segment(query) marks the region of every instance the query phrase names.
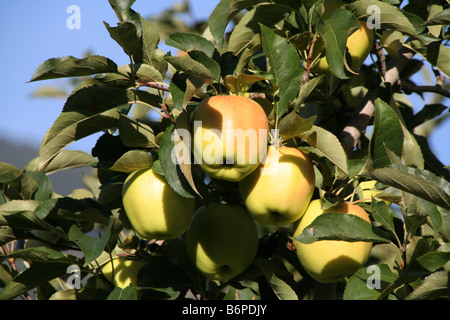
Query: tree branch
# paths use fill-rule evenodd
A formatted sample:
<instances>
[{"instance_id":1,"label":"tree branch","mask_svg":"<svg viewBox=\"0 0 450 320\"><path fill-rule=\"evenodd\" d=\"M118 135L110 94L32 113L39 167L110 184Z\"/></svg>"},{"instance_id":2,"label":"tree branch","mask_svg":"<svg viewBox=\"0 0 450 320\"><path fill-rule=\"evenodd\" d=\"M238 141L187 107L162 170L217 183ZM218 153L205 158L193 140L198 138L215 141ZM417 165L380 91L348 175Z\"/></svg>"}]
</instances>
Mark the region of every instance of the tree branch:
<instances>
[{"instance_id":1,"label":"tree branch","mask_svg":"<svg viewBox=\"0 0 450 320\"><path fill-rule=\"evenodd\" d=\"M360 105L356 110L355 113L347 125L343 130L341 134L340 140L343 147L348 156L350 156L351 152L358 142L362 133L367 126L375 111L375 106L374 102L378 95L378 91L381 84L381 80L378 80L370 90L366 94ZM392 85L393 84L399 81L399 74L409 60L416 54L405 47L402 47L399 52L400 58L399 60L393 59L390 60L387 66L384 82Z\"/></svg>"},{"instance_id":2,"label":"tree branch","mask_svg":"<svg viewBox=\"0 0 450 320\"><path fill-rule=\"evenodd\" d=\"M400 80L400 84L402 88L406 94L427 92L436 93L448 98L450 98L450 91L449 91L445 89L437 83L436 84L435 86L427 85L419 86L415 86Z\"/></svg>"}]
</instances>

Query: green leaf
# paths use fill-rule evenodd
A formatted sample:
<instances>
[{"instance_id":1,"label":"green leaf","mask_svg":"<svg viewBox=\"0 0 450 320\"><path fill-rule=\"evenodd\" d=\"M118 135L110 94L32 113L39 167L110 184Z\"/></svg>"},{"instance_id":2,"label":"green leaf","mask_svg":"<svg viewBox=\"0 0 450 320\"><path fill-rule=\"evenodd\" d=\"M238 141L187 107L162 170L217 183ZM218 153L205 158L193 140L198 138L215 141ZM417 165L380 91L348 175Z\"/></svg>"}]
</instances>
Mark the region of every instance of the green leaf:
<instances>
[{"instance_id":1,"label":"green leaf","mask_svg":"<svg viewBox=\"0 0 450 320\"><path fill-rule=\"evenodd\" d=\"M214 9L209 18L208 23L210 31L213 36L218 48L220 48L223 46L225 29L227 25L231 19L231 17L229 13L231 4L235 1L232 0L221 0Z\"/></svg>"},{"instance_id":2,"label":"green leaf","mask_svg":"<svg viewBox=\"0 0 450 320\"><path fill-rule=\"evenodd\" d=\"M123 144L128 147L144 148L148 148L157 147L155 135L152 128L148 125L136 119L134 119L123 114L120 114L120 118L118 123L119 131L119 136Z\"/></svg>"},{"instance_id":3,"label":"green leaf","mask_svg":"<svg viewBox=\"0 0 450 320\"><path fill-rule=\"evenodd\" d=\"M107 22L103 22L109 33L112 38L121 46L125 53L129 56L135 56L137 57L142 56L141 45L141 39L138 34L138 30L135 24L128 21L118 23L117 27L111 27ZM137 62L142 62L140 58L134 61Z\"/></svg>"},{"instance_id":4,"label":"green leaf","mask_svg":"<svg viewBox=\"0 0 450 320\"><path fill-rule=\"evenodd\" d=\"M300 91L298 96L296 100L295 101L295 108L297 109L301 107L301 106L309 96L316 88L322 81L324 77L324 75L319 75L321 76L316 77L301 85Z\"/></svg>"},{"instance_id":5,"label":"green leaf","mask_svg":"<svg viewBox=\"0 0 450 320\"><path fill-rule=\"evenodd\" d=\"M107 300L137 300L136 292L135 291L134 287L130 285L125 288L115 287L112 292L108 295Z\"/></svg>"},{"instance_id":6,"label":"green leaf","mask_svg":"<svg viewBox=\"0 0 450 320\"><path fill-rule=\"evenodd\" d=\"M363 174L364 177L376 180L385 184L407 192L431 202L446 209L450 209L450 186L448 182L428 171L400 165L392 165L388 167L376 169Z\"/></svg>"},{"instance_id":7,"label":"green leaf","mask_svg":"<svg viewBox=\"0 0 450 320\"><path fill-rule=\"evenodd\" d=\"M127 21L132 19L134 11L131 8L131 7L135 1L136 0L108 0L109 3L115 12L117 16L120 21Z\"/></svg>"},{"instance_id":8,"label":"green leaf","mask_svg":"<svg viewBox=\"0 0 450 320\"><path fill-rule=\"evenodd\" d=\"M333 73L340 79L347 79L351 77L346 70L345 63L346 44L349 30L353 28L358 28L359 24L357 19L351 12L341 9L337 9L331 17L324 22L319 22L317 29L324 41L326 52L326 59Z\"/></svg>"},{"instance_id":9,"label":"green leaf","mask_svg":"<svg viewBox=\"0 0 450 320\"><path fill-rule=\"evenodd\" d=\"M29 268L20 273L7 283L5 287L0 292L0 300L8 300L13 299L22 294L32 289L45 284L53 279L67 274L67 269L69 265L64 263L42 262L38 262L32 264Z\"/></svg>"},{"instance_id":10,"label":"green leaf","mask_svg":"<svg viewBox=\"0 0 450 320\"><path fill-rule=\"evenodd\" d=\"M302 232L295 240L306 244L321 240L339 240L351 242L361 241L374 242L390 242L389 237L382 231L375 227L370 223L355 215L341 213L327 212L319 216L308 226Z\"/></svg>"},{"instance_id":11,"label":"green leaf","mask_svg":"<svg viewBox=\"0 0 450 320\"><path fill-rule=\"evenodd\" d=\"M400 121L392 108L379 98L375 100L375 108L374 127L370 145L373 161L373 166L376 168L386 167L392 163L388 153L386 152L386 148L398 156L400 156L403 148L403 133Z\"/></svg>"},{"instance_id":12,"label":"green leaf","mask_svg":"<svg viewBox=\"0 0 450 320\"><path fill-rule=\"evenodd\" d=\"M287 140L294 137L299 136L304 132L311 130L313 126L316 116L313 116L307 119L303 118L294 111L292 111L281 119L279 125L279 135L285 140Z\"/></svg>"},{"instance_id":13,"label":"green leaf","mask_svg":"<svg viewBox=\"0 0 450 320\"><path fill-rule=\"evenodd\" d=\"M137 77L141 80L147 82L163 82L164 78L159 69L158 71L154 66L145 63L135 64L135 72Z\"/></svg>"},{"instance_id":14,"label":"green leaf","mask_svg":"<svg viewBox=\"0 0 450 320\"><path fill-rule=\"evenodd\" d=\"M240 53L245 48L251 43L254 36L260 32L260 24L270 27L274 26L278 22L282 20L291 10L289 7L278 4L262 4L264 5L257 6L246 12L244 16L234 27L229 40L228 49L236 54Z\"/></svg>"},{"instance_id":15,"label":"green leaf","mask_svg":"<svg viewBox=\"0 0 450 320\"><path fill-rule=\"evenodd\" d=\"M12 181L18 178L22 175L22 171L16 167L11 164L3 162L0 162L0 183L7 183Z\"/></svg>"},{"instance_id":16,"label":"green leaf","mask_svg":"<svg viewBox=\"0 0 450 320\"><path fill-rule=\"evenodd\" d=\"M162 137L160 142L159 157L160 163L164 173L164 178L168 183L174 190L176 192L182 196L188 198L194 198L196 195L196 193L189 184L181 170L180 166L177 163L174 147L174 142L172 138L174 127L173 125L166 129Z\"/></svg>"},{"instance_id":17,"label":"green leaf","mask_svg":"<svg viewBox=\"0 0 450 320\"><path fill-rule=\"evenodd\" d=\"M189 51L195 50L204 52L208 57L212 58L215 50L214 44L210 42L210 41L199 35L192 33L176 32L171 34L165 42L166 45L174 47L180 50L188 52Z\"/></svg>"},{"instance_id":18,"label":"green leaf","mask_svg":"<svg viewBox=\"0 0 450 320\"><path fill-rule=\"evenodd\" d=\"M50 179L48 178L46 174L41 172L25 171L24 174L26 174L30 176L36 181L37 185L37 189L33 196L35 200L42 201L48 200L52 195L53 192L52 187L52 183Z\"/></svg>"},{"instance_id":19,"label":"green leaf","mask_svg":"<svg viewBox=\"0 0 450 320\"><path fill-rule=\"evenodd\" d=\"M107 245L110 239L110 235L114 233L113 229L116 224L115 219L110 218L109 223L107 227L99 237L92 237L85 235L75 224L70 229L68 235L70 241L74 241L80 248L84 255L84 266L86 266L99 257L102 252L107 249Z\"/></svg>"},{"instance_id":20,"label":"green leaf","mask_svg":"<svg viewBox=\"0 0 450 320\"><path fill-rule=\"evenodd\" d=\"M425 279L422 284L413 291L405 300L423 300L446 299L450 299L449 275L449 271L439 271L432 274Z\"/></svg>"},{"instance_id":21,"label":"green leaf","mask_svg":"<svg viewBox=\"0 0 450 320\"><path fill-rule=\"evenodd\" d=\"M405 270L406 276L414 279L427 276L432 273L442 268L450 259L450 252L440 252L434 251L436 252L430 252L423 255L419 257L415 260L409 264Z\"/></svg>"},{"instance_id":22,"label":"green leaf","mask_svg":"<svg viewBox=\"0 0 450 320\"><path fill-rule=\"evenodd\" d=\"M396 30L404 33L416 38L420 38L415 28L407 17L403 14L402 10L392 5L382 1L376 0L359 0L352 3L346 5L346 7L353 11L356 15L358 19L364 19L368 16L368 12L373 12L367 9L371 6L375 6L379 11L380 15L379 15L381 27L387 29ZM370 14L369 17L370 20Z\"/></svg>"},{"instance_id":23,"label":"green leaf","mask_svg":"<svg viewBox=\"0 0 450 320\"><path fill-rule=\"evenodd\" d=\"M328 159L338 168L337 172L338 178L344 178L348 176L348 171L347 156L339 141L335 135L325 129L318 126L313 125L312 129L302 133L298 136L303 139L310 145L319 151Z\"/></svg>"},{"instance_id":24,"label":"green leaf","mask_svg":"<svg viewBox=\"0 0 450 320\"><path fill-rule=\"evenodd\" d=\"M185 72L185 73L199 78L206 79L214 79L218 80L220 76L220 67L216 62L200 51L195 52L191 51L188 55L181 57L175 56L171 56L170 53L165 56L165 59L177 70ZM212 68L211 70L208 68ZM195 60L198 59L199 61Z\"/></svg>"},{"instance_id":25,"label":"green leaf","mask_svg":"<svg viewBox=\"0 0 450 320\"><path fill-rule=\"evenodd\" d=\"M91 166L97 162L95 158L89 154L83 151L75 150L61 150L44 169L45 174L50 174L58 172L63 170L76 168L83 167L87 167Z\"/></svg>"},{"instance_id":26,"label":"green leaf","mask_svg":"<svg viewBox=\"0 0 450 320\"><path fill-rule=\"evenodd\" d=\"M432 65L448 77L450 77L450 49L446 46L440 44L440 42L433 42L428 45L426 45L422 42L418 40L414 40L403 44L408 48L412 50L420 55L424 58Z\"/></svg>"},{"instance_id":27,"label":"green leaf","mask_svg":"<svg viewBox=\"0 0 450 320\"><path fill-rule=\"evenodd\" d=\"M286 41L286 39L278 35L269 28L261 24L261 39L264 52L269 61L270 71L274 78L274 83L279 87L279 91L276 93L278 100L275 104L276 112L279 116L283 115L297 96L299 90L303 72L299 55L294 47Z\"/></svg>"},{"instance_id":28,"label":"green leaf","mask_svg":"<svg viewBox=\"0 0 450 320\"><path fill-rule=\"evenodd\" d=\"M93 55L88 57L80 59L70 56L49 59L42 63L36 70L30 81L30 82L50 79L54 79L68 77L75 77L92 75L100 73L110 73L117 72L117 66L111 59L101 56Z\"/></svg>"},{"instance_id":29,"label":"green leaf","mask_svg":"<svg viewBox=\"0 0 450 320\"><path fill-rule=\"evenodd\" d=\"M22 259L27 261L40 262L53 262L71 264L77 264L78 260L79 259L74 256L67 255L55 250L45 246L41 246L37 247L33 247L24 249L18 249L7 255L0 257L0 259L10 258L17 259Z\"/></svg>"},{"instance_id":30,"label":"green leaf","mask_svg":"<svg viewBox=\"0 0 450 320\"><path fill-rule=\"evenodd\" d=\"M298 297L294 290L284 281L275 275L271 261L261 258L257 258L254 262L255 265L260 268L266 278L266 279L276 296L281 300L298 300Z\"/></svg>"},{"instance_id":31,"label":"green leaf","mask_svg":"<svg viewBox=\"0 0 450 320\"><path fill-rule=\"evenodd\" d=\"M61 113L52 126L45 135L40 147L39 154L40 170L44 169L55 156L65 147L71 143L87 136L105 129L116 128L120 117L117 108L122 106L128 109L129 93L126 89L110 87L88 87L78 91L68 98Z\"/></svg>"},{"instance_id":32,"label":"green leaf","mask_svg":"<svg viewBox=\"0 0 450 320\"><path fill-rule=\"evenodd\" d=\"M423 24L427 26L438 25L449 25L450 23L450 8L448 8L444 10L435 15L427 20L427 21Z\"/></svg>"},{"instance_id":33,"label":"green leaf","mask_svg":"<svg viewBox=\"0 0 450 320\"><path fill-rule=\"evenodd\" d=\"M59 228L60 227L55 227L43 220L36 216L33 212L29 211L23 211L12 214L6 215L3 217L7 222L8 225L13 228L25 230L45 230L49 231L65 240L67 237L66 233Z\"/></svg>"},{"instance_id":34,"label":"green leaf","mask_svg":"<svg viewBox=\"0 0 450 320\"><path fill-rule=\"evenodd\" d=\"M381 224L384 228L391 232L395 232L394 219L394 217L395 211L391 208L383 201L375 201L372 197L372 209L371 213L374 220Z\"/></svg>"},{"instance_id":35,"label":"green leaf","mask_svg":"<svg viewBox=\"0 0 450 320\"><path fill-rule=\"evenodd\" d=\"M383 264L379 264L363 268L357 271L354 275L349 278L344 291L344 300L377 300L383 290L385 289L399 277L390 270L389 265Z\"/></svg>"},{"instance_id":36,"label":"green leaf","mask_svg":"<svg viewBox=\"0 0 450 320\"><path fill-rule=\"evenodd\" d=\"M161 74L163 78L167 69L167 63L162 59L158 59L158 54L157 47L160 41L160 38L158 30L155 26L146 19L139 15L140 22L141 26L142 56L142 60L143 62L152 66L158 70ZM160 62L164 61L165 67L163 63Z\"/></svg>"},{"instance_id":37,"label":"green leaf","mask_svg":"<svg viewBox=\"0 0 450 320\"><path fill-rule=\"evenodd\" d=\"M114 166L109 167L109 170L121 172L130 173L142 169L151 167L152 163L153 163L151 155L147 152L142 150L130 150L123 154L113 165Z\"/></svg>"}]
</instances>

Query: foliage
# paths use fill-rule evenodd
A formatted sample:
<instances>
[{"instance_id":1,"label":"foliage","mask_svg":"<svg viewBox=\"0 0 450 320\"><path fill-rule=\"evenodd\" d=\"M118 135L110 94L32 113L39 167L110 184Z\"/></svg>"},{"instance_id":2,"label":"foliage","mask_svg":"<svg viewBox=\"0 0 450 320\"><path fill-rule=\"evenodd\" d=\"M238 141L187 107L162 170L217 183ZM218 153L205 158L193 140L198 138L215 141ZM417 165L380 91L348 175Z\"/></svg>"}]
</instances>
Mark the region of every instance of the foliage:
<instances>
[{"instance_id":1,"label":"foliage","mask_svg":"<svg viewBox=\"0 0 450 320\"><path fill-rule=\"evenodd\" d=\"M178 8L148 20L132 9L133 0L108 0L119 21L115 27L103 22L110 35L130 58L130 65L119 66L107 57L97 56L51 58L37 68L30 81L64 78L78 79L59 116L43 138L38 156L22 169L0 162L0 299L30 298L49 299L244 299L307 299L320 298L312 280L298 262L292 247L292 225L276 228L259 224L260 240L257 257L247 271L226 283L213 282L201 276L186 256L183 237L165 241L145 241L133 232L121 205L121 186L130 172L151 166L164 176L174 190L185 197L196 197L198 207L213 200L241 203L236 184L209 179L195 166L174 164L170 158L174 143L170 138L171 132L188 127L189 115L203 98L217 94L236 94L250 96L266 107L271 127L278 129L285 142L304 151L314 161L316 176L315 198L321 198L324 208L340 201L355 201L370 213L372 224L335 214L320 217L311 225L320 232L300 236L297 240L308 242L324 239L374 242L371 258L366 266L333 287L337 299L438 299L450 297L449 281L450 233L450 173L429 148L425 127L449 115L445 99L450 96L445 79L450 76L448 47L450 10L447 1L431 1L369 0L348 1L328 26L321 18L324 9L323 0L221 0L207 21L190 26L176 18L177 11L189 11L188 7ZM367 10L372 4L380 9L380 28L374 30L376 39L370 60L355 74L347 68L345 40L354 29L356 20L369 20ZM134 288L117 289L102 276L100 265L119 254L147 261ZM48 175L61 170L91 166L94 174L82 177L86 188L65 196L54 193ZM325 54L332 73L322 76L311 72L315 60L309 55L318 35L333 55ZM90 154L64 149L71 143L98 132L103 132ZM392 204L372 199L362 199L358 183L373 179L384 192L378 196ZM79 266L83 281L80 289L69 288L68 266ZM432 86L417 84L417 75L429 68L436 74L436 84ZM354 144L347 144L348 127L356 123L363 131ZM366 285L374 266L379 266L381 285L373 289ZM423 96L428 91L436 94L436 100L428 105ZM174 50L164 53L159 47L161 39ZM361 112L371 102L374 110L363 117ZM393 67L398 68L397 78L390 78ZM351 17L346 24L338 23L342 17ZM412 106L411 95L421 104Z\"/></svg>"}]
</instances>

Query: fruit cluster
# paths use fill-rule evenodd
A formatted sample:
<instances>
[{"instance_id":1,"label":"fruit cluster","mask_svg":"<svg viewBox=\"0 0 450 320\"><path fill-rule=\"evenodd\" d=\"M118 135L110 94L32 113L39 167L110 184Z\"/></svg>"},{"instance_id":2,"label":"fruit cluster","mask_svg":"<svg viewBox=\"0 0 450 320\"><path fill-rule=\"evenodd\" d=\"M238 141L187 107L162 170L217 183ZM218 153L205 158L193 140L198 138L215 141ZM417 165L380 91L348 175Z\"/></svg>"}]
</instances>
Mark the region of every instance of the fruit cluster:
<instances>
[{"instance_id":1,"label":"fruit cluster","mask_svg":"<svg viewBox=\"0 0 450 320\"><path fill-rule=\"evenodd\" d=\"M321 209L320 199L312 200L315 186L315 175L313 163L307 155L297 148L284 146L276 139L268 146L268 119L262 107L252 99L240 96L218 95L203 100L196 108L192 120L200 121L194 132L192 151L203 171L211 178L238 183L242 201L240 205L221 202L214 202L196 208L196 199L184 197L175 192L167 182L151 168L137 171L129 175L123 186L123 207L133 228L142 238L162 240L176 238L184 234L187 253L192 262L202 274L213 280L228 281L245 271L256 256L259 242L257 223L276 226L282 226L294 223L295 229L294 238L300 234L316 217L324 212L336 212L353 214L369 221L367 213L359 206L349 203L342 203L325 211ZM321 283L334 282L353 273L367 262L372 244L367 242L353 242L322 240L307 245L294 240L297 255L301 263L310 276ZM212 132L224 132L228 129L240 129L230 142L223 139L212 139ZM126 286L128 281L116 280L116 285ZM238 139L245 139L244 147L238 148ZM137 281L130 276L128 282Z\"/></svg>"}]
</instances>

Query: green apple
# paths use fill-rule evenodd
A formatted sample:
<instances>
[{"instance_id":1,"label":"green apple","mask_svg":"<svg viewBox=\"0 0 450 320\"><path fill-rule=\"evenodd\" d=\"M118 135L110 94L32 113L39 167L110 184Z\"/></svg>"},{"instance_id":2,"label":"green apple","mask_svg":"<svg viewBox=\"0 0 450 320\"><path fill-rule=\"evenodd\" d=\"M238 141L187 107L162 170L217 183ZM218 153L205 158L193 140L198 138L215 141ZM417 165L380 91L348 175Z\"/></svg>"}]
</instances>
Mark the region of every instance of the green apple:
<instances>
[{"instance_id":1,"label":"green apple","mask_svg":"<svg viewBox=\"0 0 450 320\"><path fill-rule=\"evenodd\" d=\"M196 107L193 118L192 127L193 136L192 147L195 162L212 178L230 181L239 181L256 169L267 150L268 126L268 121L265 111L258 103L251 99L243 96L222 95L206 98Z\"/></svg>"},{"instance_id":2,"label":"green apple","mask_svg":"<svg viewBox=\"0 0 450 320\"><path fill-rule=\"evenodd\" d=\"M310 159L303 152L296 148L283 146L279 147L274 146L270 146L268 150L266 161L260 165L261 166L239 182L239 189L244 202L251 216L258 221L267 224L279 226L288 224L297 220L302 216L310 201L314 191L315 181L315 177L313 165Z\"/></svg>"},{"instance_id":3,"label":"green apple","mask_svg":"<svg viewBox=\"0 0 450 320\"><path fill-rule=\"evenodd\" d=\"M294 240L293 242L296 248L296 253L298 258L305 270L312 278L321 283L333 283L353 274L366 263L370 254L372 246L372 242L351 242L336 240L322 240L307 244ZM312 200L294 232L294 239L300 235L306 227L310 225L317 217L325 212L333 212L349 214L354 214L367 221L370 222L368 215L363 208L351 203L342 203L325 210L321 210L321 199Z\"/></svg>"},{"instance_id":4,"label":"green apple","mask_svg":"<svg viewBox=\"0 0 450 320\"><path fill-rule=\"evenodd\" d=\"M196 211L186 234L186 247L189 258L202 274L213 280L228 281L243 272L251 263L256 255L259 239L256 224L245 209L240 206L232 204L216 203L212 203L207 206L203 206Z\"/></svg>"},{"instance_id":5,"label":"green apple","mask_svg":"<svg viewBox=\"0 0 450 320\"><path fill-rule=\"evenodd\" d=\"M142 269L146 262L144 261L134 260L128 259L124 257L117 257L103 265L101 269L104 276L116 286L121 288L125 288L131 284L137 285L138 279L138 272Z\"/></svg>"},{"instance_id":6,"label":"green apple","mask_svg":"<svg viewBox=\"0 0 450 320\"><path fill-rule=\"evenodd\" d=\"M183 234L187 229L195 209L195 198L185 198L174 191L169 184L165 181L164 177L157 174L150 168L136 171L130 174L125 181L123 186L122 193L123 207L130 222L133 228L142 238L163 240L175 238Z\"/></svg>"}]
</instances>

